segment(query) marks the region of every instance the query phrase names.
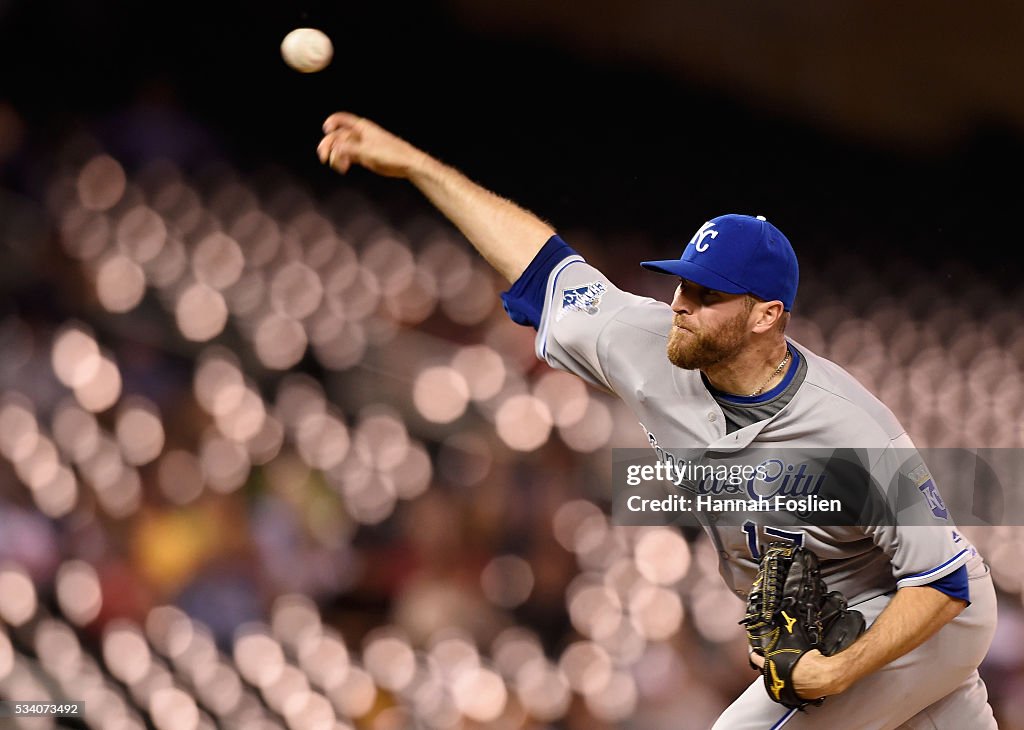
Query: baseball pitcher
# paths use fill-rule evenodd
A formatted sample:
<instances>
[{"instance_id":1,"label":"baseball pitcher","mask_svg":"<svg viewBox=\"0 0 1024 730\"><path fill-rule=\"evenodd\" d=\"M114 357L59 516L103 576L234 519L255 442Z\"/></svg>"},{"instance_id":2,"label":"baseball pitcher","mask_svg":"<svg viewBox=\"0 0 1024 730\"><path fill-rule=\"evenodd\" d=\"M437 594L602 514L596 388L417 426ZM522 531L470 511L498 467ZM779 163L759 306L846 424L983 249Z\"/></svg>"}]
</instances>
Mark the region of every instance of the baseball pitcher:
<instances>
[{"instance_id":1,"label":"baseball pitcher","mask_svg":"<svg viewBox=\"0 0 1024 730\"><path fill-rule=\"evenodd\" d=\"M630 406L659 455L695 445L711 454L744 454L759 448L853 448L870 453L871 473L882 472L920 496L924 511L912 520L884 519L832 527L811 523L779 525L755 505L738 520L705 519L701 523L719 554L721 575L747 608L744 622L757 679L719 717L714 730L947 728L987 730L996 726L977 668L988 650L996 623L996 597L985 561L951 521L926 466L893 413L844 370L784 334L798 289L798 262L788 239L763 216L719 215L700 226L678 259L644 262L642 266L679 282L670 304L624 292L576 252L544 220L469 180L466 176L363 117L341 111L326 118L318 153L322 162L344 174L354 163L381 175L409 179L512 285L501 297L513 321L536 328L537 357L621 398Z\"/></svg>"}]
</instances>

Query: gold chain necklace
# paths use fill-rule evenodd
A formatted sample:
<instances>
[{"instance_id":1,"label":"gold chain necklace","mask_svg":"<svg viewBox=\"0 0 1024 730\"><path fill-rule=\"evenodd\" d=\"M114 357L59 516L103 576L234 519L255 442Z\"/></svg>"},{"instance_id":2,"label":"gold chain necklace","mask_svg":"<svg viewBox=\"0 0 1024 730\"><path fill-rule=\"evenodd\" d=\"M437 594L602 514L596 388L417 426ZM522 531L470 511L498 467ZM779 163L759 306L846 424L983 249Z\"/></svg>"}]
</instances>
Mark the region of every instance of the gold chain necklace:
<instances>
[{"instance_id":1,"label":"gold chain necklace","mask_svg":"<svg viewBox=\"0 0 1024 730\"><path fill-rule=\"evenodd\" d=\"M781 373L790 358L791 354L787 347L786 355L772 374L768 378L758 389L751 393L746 397L753 397L759 395L770 382Z\"/></svg>"}]
</instances>

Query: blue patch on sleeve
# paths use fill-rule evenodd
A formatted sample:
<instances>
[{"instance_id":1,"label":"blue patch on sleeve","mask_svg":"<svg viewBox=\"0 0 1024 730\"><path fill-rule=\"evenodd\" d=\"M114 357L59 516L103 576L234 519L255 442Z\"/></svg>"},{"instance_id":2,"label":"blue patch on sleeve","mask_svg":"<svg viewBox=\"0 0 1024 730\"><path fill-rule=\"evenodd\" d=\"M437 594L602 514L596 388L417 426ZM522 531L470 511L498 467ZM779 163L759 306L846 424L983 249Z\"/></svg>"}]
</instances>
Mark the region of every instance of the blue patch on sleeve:
<instances>
[{"instance_id":1,"label":"blue patch on sleeve","mask_svg":"<svg viewBox=\"0 0 1024 730\"><path fill-rule=\"evenodd\" d=\"M542 316L548 279L551 272L559 262L570 256L579 255L558 236L554 235L547 241L522 274L507 291L500 294L506 312L515 324L538 328Z\"/></svg>"},{"instance_id":2,"label":"blue patch on sleeve","mask_svg":"<svg viewBox=\"0 0 1024 730\"><path fill-rule=\"evenodd\" d=\"M966 601L970 606L970 598L968 580L968 572L966 566L961 566L959 569L927 585L940 591L954 598Z\"/></svg>"}]
</instances>

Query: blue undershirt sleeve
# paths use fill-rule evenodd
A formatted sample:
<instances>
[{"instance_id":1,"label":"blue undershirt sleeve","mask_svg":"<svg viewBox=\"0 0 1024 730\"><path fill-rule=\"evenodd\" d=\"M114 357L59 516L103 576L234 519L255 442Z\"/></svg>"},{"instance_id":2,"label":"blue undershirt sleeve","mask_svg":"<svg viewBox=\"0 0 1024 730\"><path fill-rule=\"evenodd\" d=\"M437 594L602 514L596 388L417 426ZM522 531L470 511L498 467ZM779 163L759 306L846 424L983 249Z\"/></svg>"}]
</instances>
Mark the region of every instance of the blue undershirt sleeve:
<instances>
[{"instance_id":1,"label":"blue undershirt sleeve","mask_svg":"<svg viewBox=\"0 0 1024 730\"><path fill-rule=\"evenodd\" d=\"M546 289L550 273L560 261L577 253L558 236L553 234L536 255L527 268L508 290L500 294L505 310L512 321L520 325L538 328L542 317Z\"/></svg>"},{"instance_id":2,"label":"blue undershirt sleeve","mask_svg":"<svg viewBox=\"0 0 1024 730\"><path fill-rule=\"evenodd\" d=\"M927 585L934 588L951 597L966 601L970 606L970 598L968 580L968 571L966 566L961 566L959 569Z\"/></svg>"}]
</instances>

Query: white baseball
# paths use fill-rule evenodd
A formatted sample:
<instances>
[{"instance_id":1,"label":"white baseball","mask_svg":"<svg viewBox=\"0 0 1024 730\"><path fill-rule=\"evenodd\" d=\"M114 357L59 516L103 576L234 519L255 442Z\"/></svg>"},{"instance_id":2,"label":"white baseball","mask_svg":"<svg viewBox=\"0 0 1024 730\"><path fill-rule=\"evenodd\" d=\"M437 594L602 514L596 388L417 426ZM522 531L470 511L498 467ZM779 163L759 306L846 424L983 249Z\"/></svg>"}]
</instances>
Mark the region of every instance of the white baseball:
<instances>
[{"instance_id":1,"label":"white baseball","mask_svg":"<svg viewBox=\"0 0 1024 730\"><path fill-rule=\"evenodd\" d=\"M297 28L288 33L283 40L281 46L281 54L287 64L296 70L305 73L320 71L329 64L333 56L333 45L329 37L320 30L313 28Z\"/></svg>"}]
</instances>

